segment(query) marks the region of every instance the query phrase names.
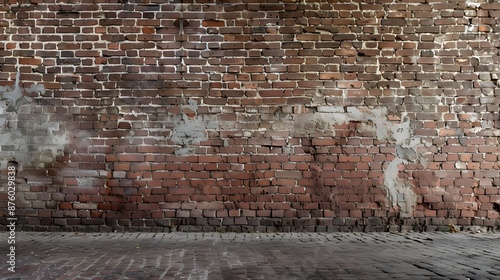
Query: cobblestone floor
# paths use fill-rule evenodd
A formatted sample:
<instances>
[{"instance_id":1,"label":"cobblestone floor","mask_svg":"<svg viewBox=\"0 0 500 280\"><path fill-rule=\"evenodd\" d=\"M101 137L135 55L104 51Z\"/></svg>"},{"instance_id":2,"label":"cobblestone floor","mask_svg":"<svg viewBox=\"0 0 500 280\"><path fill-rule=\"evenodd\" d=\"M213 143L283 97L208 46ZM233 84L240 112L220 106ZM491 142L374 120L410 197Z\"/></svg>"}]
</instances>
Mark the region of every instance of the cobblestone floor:
<instances>
[{"instance_id":1,"label":"cobblestone floor","mask_svg":"<svg viewBox=\"0 0 500 280\"><path fill-rule=\"evenodd\" d=\"M500 234L438 233L260 233L245 234L215 233L53 233L18 232L16 236L16 263L15 272L8 271L7 256L9 252L8 233L2 232L0 236L0 279L194 279L392 279L500 279Z\"/></svg>"}]
</instances>

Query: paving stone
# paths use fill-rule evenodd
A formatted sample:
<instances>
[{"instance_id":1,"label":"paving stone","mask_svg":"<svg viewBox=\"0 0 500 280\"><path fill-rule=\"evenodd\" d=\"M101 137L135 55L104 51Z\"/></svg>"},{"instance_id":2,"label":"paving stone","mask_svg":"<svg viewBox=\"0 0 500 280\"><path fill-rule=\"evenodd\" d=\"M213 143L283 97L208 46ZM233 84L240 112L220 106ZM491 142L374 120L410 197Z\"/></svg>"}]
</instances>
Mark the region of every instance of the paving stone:
<instances>
[{"instance_id":1,"label":"paving stone","mask_svg":"<svg viewBox=\"0 0 500 280\"><path fill-rule=\"evenodd\" d=\"M101 279L105 280L126 279L358 279L498 279L500 272L500 233L474 235L463 233L456 234L434 233L239 233L61 233L19 232L16 237L16 272L8 272L5 253L0 268L0 279ZM7 233L1 232L0 237L5 241L0 247L3 252L7 251Z\"/></svg>"}]
</instances>

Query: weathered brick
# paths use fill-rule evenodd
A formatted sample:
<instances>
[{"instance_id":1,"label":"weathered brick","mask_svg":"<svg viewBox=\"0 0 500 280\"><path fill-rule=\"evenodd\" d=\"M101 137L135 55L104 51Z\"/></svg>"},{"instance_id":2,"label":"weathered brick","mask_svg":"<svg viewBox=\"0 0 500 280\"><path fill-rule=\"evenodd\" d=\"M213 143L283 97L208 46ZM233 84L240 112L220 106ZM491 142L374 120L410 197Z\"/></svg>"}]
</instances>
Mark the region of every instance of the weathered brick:
<instances>
[{"instance_id":1,"label":"weathered brick","mask_svg":"<svg viewBox=\"0 0 500 280\"><path fill-rule=\"evenodd\" d=\"M18 205L22 212L34 207L31 217L44 218L36 223L61 226L100 225L112 218L127 226L177 226L176 218L198 226L235 228L249 225L271 228L281 222L295 227L334 226L352 230L359 224L381 225L379 217L400 216L402 203L386 196L388 184L417 199L407 215L441 225L445 218L461 218L462 224L478 223L496 225L497 212L490 203L498 203L498 134L495 63L497 56L493 35L500 9L496 3L482 3L477 10L446 1L427 5L368 3L328 3L319 5L290 3L250 3L190 5L184 15L174 3L109 3L48 5L43 17L19 10L8 33L0 36L0 53L2 97L18 87L34 104L15 107L10 124L16 127L15 143L3 143L2 152L27 153L20 178L33 186L19 186L19 195L28 202ZM390 167L393 160L406 160L398 166ZM344 217L329 223L321 218ZM0 18L11 18L6 11L0 11ZM7 20L0 20L0 27L9 28ZM397 167L397 174L388 172Z\"/></svg>"},{"instance_id":2,"label":"weathered brick","mask_svg":"<svg viewBox=\"0 0 500 280\"><path fill-rule=\"evenodd\" d=\"M405 19L399 18L392 18L390 19L383 19L381 20L381 24L384 26L404 26L407 24Z\"/></svg>"}]
</instances>

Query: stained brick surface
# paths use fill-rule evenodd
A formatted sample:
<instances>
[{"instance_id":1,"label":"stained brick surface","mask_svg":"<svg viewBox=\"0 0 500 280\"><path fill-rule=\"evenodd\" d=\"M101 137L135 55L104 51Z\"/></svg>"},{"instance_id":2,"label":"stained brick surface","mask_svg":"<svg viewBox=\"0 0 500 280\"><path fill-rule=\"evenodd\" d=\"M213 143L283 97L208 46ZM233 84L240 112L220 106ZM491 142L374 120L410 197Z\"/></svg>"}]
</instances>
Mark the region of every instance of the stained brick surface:
<instances>
[{"instance_id":1,"label":"stained brick surface","mask_svg":"<svg viewBox=\"0 0 500 280\"><path fill-rule=\"evenodd\" d=\"M7 209L7 161L18 161L16 200L18 224L26 229L52 230L65 229L137 229L170 230L189 225L192 230L277 231L312 231L333 225L339 230L385 230L390 226L431 229L450 225L498 227L500 205L499 133L498 40L500 5L489 1L428 1L396 3L378 0L343 3L336 1L214 1L210 0L170 1L6 1L0 5L0 147L1 166L3 170L1 208Z\"/></svg>"}]
</instances>

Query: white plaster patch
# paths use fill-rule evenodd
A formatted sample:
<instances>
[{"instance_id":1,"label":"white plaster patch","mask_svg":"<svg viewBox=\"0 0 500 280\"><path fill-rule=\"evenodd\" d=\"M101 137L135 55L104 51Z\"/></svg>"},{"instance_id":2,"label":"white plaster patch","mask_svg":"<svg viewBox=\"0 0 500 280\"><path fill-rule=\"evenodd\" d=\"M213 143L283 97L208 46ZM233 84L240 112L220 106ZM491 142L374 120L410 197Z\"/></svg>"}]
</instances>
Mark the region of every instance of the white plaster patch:
<instances>
[{"instance_id":1,"label":"white plaster patch","mask_svg":"<svg viewBox=\"0 0 500 280\"><path fill-rule=\"evenodd\" d=\"M193 145L199 145L200 142L207 140L207 128L214 129L218 128L217 123L210 120L210 117L200 116L197 114L198 106L196 100L188 99L188 105L181 106L181 114L174 123L174 127L171 135L169 138L173 143L182 147L175 153L183 155L194 153L194 149ZM187 108L196 114L193 118L189 118L184 112L183 108Z\"/></svg>"},{"instance_id":2,"label":"white plaster patch","mask_svg":"<svg viewBox=\"0 0 500 280\"><path fill-rule=\"evenodd\" d=\"M481 4L476 1L478 0L467 0L466 3L469 8L471 8L475 9L479 8Z\"/></svg>"},{"instance_id":3,"label":"white plaster patch","mask_svg":"<svg viewBox=\"0 0 500 280\"><path fill-rule=\"evenodd\" d=\"M20 126L21 121L17 120L17 114L11 113L0 115L0 123L5 123L0 128L0 157L5 158L14 159L19 162L21 166L28 165L28 166L43 167L46 162L52 162L56 156L63 154L64 146L70 142L66 132L62 133L59 129L59 124L54 122L44 122L40 124L31 121L27 121Z\"/></svg>"},{"instance_id":4,"label":"white plaster patch","mask_svg":"<svg viewBox=\"0 0 500 280\"><path fill-rule=\"evenodd\" d=\"M1 100L0 103L0 159L1 157L0 168L6 168L7 160L16 160L20 165L20 169L24 166L44 167L45 163L53 161L57 155L62 155L64 150L64 146L69 143L68 136L64 133L60 131L59 123L49 121L47 116L41 115L37 118L33 119L18 118L24 114L30 114L37 111L32 109L37 105L31 104L32 99L23 95L25 92L30 93L37 92L42 95L45 91L44 86L34 84L27 88L21 88L20 73L19 70L16 75L16 80L13 87L6 86L0 87Z\"/></svg>"},{"instance_id":5,"label":"white plaster patch","mask_svg":"<svg viewBox=\"0 0 500 280\"><path fill-rule=\"evenodd\" d=\"M1 112L2 111L9 112L17 112L22 105L27 104L32 102L31 98L23 95L23 92L29 92L27 93L37 92L41 94L45 93L45 89L43 85L39 85L33 84L28 88L22 88L20 85L20 71L18 70L15 83L13 87L7 86L0 86L0 93L1 95L0 100L5 101L5 105L7 105L7 108L2 108Z\"/></svg>"}]
</instances>

